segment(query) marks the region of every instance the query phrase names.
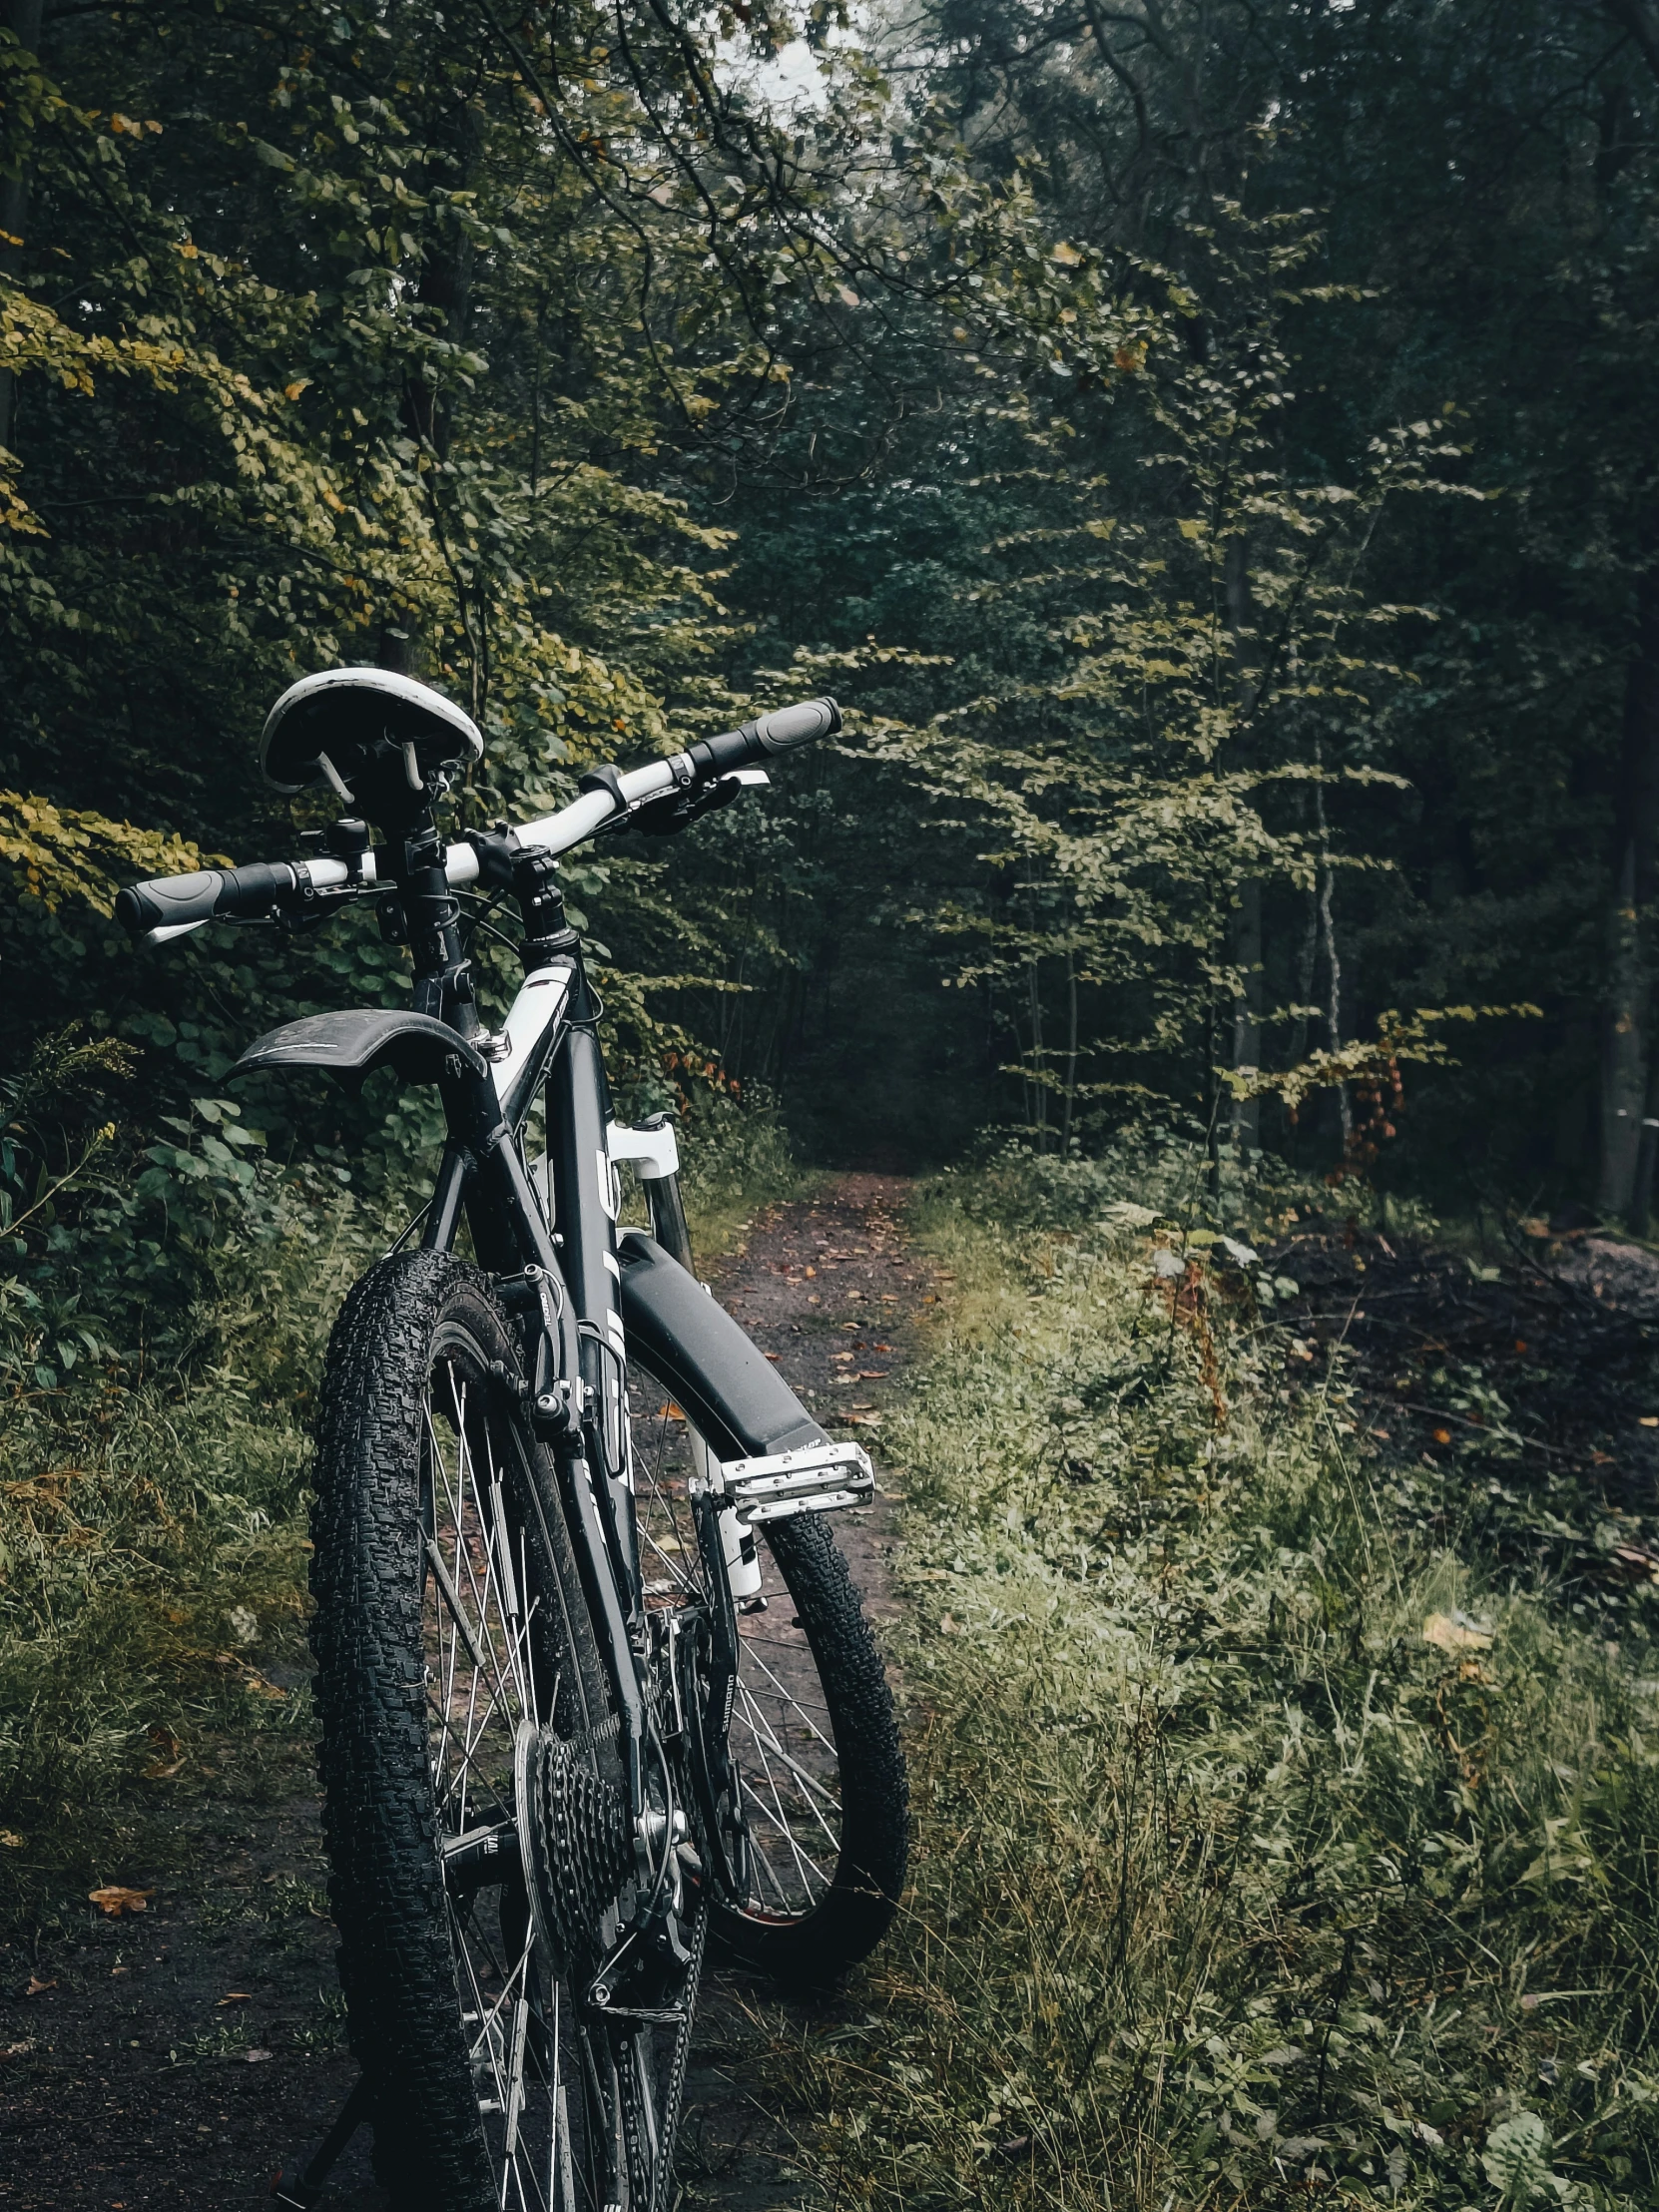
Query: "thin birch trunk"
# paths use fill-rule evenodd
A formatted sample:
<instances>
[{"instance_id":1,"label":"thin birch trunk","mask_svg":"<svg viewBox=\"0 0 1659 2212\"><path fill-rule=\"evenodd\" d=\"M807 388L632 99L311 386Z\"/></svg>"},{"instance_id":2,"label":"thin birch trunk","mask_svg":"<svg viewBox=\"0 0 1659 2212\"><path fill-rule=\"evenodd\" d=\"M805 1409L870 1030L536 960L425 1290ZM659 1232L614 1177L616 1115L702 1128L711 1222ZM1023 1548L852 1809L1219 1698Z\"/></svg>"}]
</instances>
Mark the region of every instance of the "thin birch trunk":
<instances>
[{"instance_id":1,"label":"thin birch trunk","mask_svg":"<svg viewBox=\"0 0 1659 2212\"><path fill-rule=\"evenodd\" d=\"M1036 1130L1039 1152L1047 1153L1048 1095L1045 1079L1045 1058L1040 990L1039 961L1033 957L1028 966L1028 1004L1031 1023L1034 1111L1031 1118Z\"/></svg>"},{"instance_id":2,"label":"thin birch trunk","mask_svg":"<svg viewBox=\"0 0 1659 2212\"><path fill-rule=\"evenodd\" d=\"M1074 955L1069 949L1066 955L1066 974L1068 1009L1068 1039L1061 1150L1063 1156L1069 1155L1073 1127L1078 1053L1078 1011L1077 984Z\"/></svg>"},{"instance_id":3,"label":"thin birch trunk","mask_svg":"<svg viewBox=\"0 0 1659 2212\"><path fill-rule=\"evenodd\" d=\"M1327 1016L1330 1050L1340 1051L1342 1043L1342 971L1333 911L1334 871L1330 856L1323 784L1316 784L1316 818L1321 849L1318 896L1320 932L1328 970ZM1336 1086L1345 1157L1353 1138L1352 1102L1346 1081ZM1316 756L1321 767L1323 756Z\"/></svg>"},{"instance_id":4,"label":"thin birch trunk","mask_svg":"<svg viewBox=\"0 0 1659 2212\"><path fill-rule=\"evenodd\" d=\"M1240 881L1230 935L1233 963L1241 975L1233 1016L1232 1064L1236 1074L1254 1076L1261 1068L1264 1000L1263 887L1259 877ZM1248 541L1241 537L1229 543L1226 560L1226 617L1234 669L1235 709L1240 730L1248 733L1255 706L1255 688L1246 671L1243 656L1251 615ZM1231 1137L1235 1158L1242 1162L1260 1149L1260 1099L1253 1096L1232 1100ZM1247 736L1240 755L1247 761L1255 749Z\"/></svg>"}]
</instances>

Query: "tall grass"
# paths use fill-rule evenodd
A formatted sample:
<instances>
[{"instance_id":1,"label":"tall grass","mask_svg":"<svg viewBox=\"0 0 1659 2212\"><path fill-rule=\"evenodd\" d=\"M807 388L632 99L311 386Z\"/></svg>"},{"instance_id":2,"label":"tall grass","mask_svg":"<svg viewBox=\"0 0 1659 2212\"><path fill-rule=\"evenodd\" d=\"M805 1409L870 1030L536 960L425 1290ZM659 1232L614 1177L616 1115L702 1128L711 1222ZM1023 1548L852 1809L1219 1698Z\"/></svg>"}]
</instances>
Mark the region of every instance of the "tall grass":
<instances>
[{"instance_id":1,"label":"tall grass","mask_svg":"<svg viewBox=\"0 0 1659 2212\"><path fill-rule=\"evenodd\" d=\"M11 1391L0 1431L0 1926L28 1927L83 1899L88 1878L120 1880L123 1855L155 1848L143 1827L183 1796L260 1788L281 1739L301 1740L309 1718L303 1667L310 1407L328 1325L347 1282L364 1260L361 1233L342 1208L340 1221L278 1243L227 1250L219 1256L193 1332L196 1358L132 1384L119 1371L85 1365L58 1389Z\"/></svg>"},{"instance_id":2,"label":"tall grass","mask_svg":"<svg viewBox=\"0 0 1659 2212\"><path fill-rule=\"evenodd\" d=\"M857 1991L868 2018L830 2035L785 2035L790 2087L814 2113L802 2154L824 2197L840 2206L1216 2207L1297 2200L1448 2207L1538 2202L1653 2203L1658 2195L1659 1674L1638 1605L1616 1647L1443 1531L1426 1535L1411 1476L1356 1429L1339 1375L1318 1375L1215 1281L1159 1285L1148 1239L1100 1226L1078 1238L1002 1230L935 1207L925 1244L949 1283L946 1320L888 1442L907 1470L901 1577L912 1603L897 1645L911 1720L916 1816L915 1882L899 1931Z\"/></svg>"}]
</instances>

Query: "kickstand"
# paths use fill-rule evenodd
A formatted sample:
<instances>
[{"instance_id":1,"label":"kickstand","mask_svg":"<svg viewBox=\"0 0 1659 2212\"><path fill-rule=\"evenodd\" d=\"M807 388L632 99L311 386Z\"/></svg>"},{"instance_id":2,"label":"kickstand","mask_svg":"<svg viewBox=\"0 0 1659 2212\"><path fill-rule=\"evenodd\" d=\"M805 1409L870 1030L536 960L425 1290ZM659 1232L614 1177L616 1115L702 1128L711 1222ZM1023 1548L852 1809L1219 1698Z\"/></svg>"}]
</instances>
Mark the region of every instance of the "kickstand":
<instances>
[{"instance_id":1,"label":"kickstand","mask_svg":"<svg viewBox=\"0 0 1659 2212\"><path fill-rule=\"evenodd\" d=\"M366 2077L360 2075L318 2148L308 2159L285 2166L273 2181L270 2194L277 2205L292 2208L292 2212L309 2212L326 2178L349 2140L369 2114L369 2095Z\"/></svg>"}]
</instances>

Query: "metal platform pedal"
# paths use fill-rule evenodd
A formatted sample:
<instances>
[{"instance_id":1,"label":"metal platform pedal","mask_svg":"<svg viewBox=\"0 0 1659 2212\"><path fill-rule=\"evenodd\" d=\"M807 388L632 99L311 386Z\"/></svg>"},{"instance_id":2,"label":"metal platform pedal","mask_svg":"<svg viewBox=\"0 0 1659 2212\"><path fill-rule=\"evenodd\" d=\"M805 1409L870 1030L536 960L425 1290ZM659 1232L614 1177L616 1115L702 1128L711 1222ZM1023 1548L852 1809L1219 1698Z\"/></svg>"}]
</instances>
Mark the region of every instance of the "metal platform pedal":
<instances>
[{"instance_id":1,"label":"metal platform pedal","mask_svg":"<svg viewBox=\"0 0 1659 2212\"><path fill-rule=\"evenodd\" d=\"M874 1493L873 1471L867 1453L855 1442L833 1443L826 1441L779 1453L720 1462L710 1458L708 1479L692 1485L694 1493L715 1496L736 1509L750 1525L784 1519L802 1513L831 1510L867 1501Z\"/></svg>"}]
</instances>

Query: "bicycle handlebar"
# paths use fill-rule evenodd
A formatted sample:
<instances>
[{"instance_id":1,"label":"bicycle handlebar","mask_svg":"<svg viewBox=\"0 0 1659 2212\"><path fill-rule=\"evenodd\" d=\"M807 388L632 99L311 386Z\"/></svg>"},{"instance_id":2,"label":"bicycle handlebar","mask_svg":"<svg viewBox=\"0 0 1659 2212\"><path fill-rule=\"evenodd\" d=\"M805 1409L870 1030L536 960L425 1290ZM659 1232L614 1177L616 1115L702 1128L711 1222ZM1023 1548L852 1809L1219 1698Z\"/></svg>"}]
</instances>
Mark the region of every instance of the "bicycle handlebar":
<instances>
[{"instance_id":1,"label":"bicycle handlebar","mask_svg":"<svg viewBox=\"0 0 1659 2212\"><path fill-rule=\"evenodd\" d=\"M690 751L623 773L607 772L563 810L519 827L507 839L511 848L562 852L586 840L621 811L629 813L669 792L709 781L838 731L842 720L835 700L826 697L779 710L693 747ZM283 912L302 912L321 893L372 889L383 884L370 849L351 862L321 854L304 860L197 870L183 875L142 881L123 889L116 900L115 917L133 938L159 945L216 919L259 920ZM476 848L462 837L447 847L446 872L452 887L476 881L481 870Z\"/></svg>"}]
</instances>

